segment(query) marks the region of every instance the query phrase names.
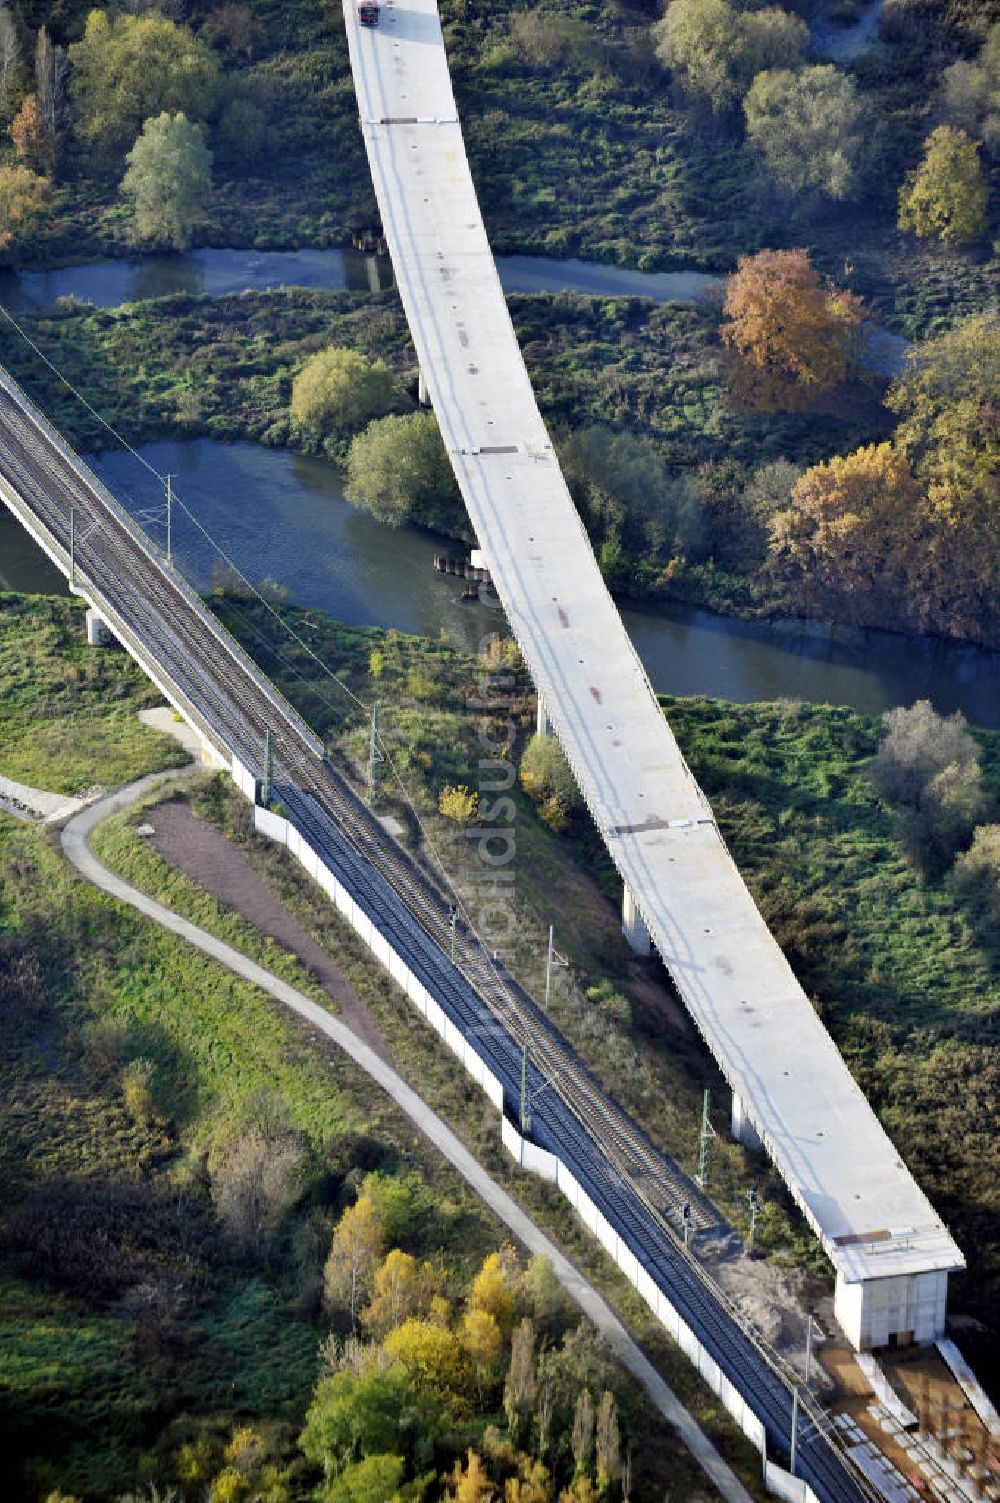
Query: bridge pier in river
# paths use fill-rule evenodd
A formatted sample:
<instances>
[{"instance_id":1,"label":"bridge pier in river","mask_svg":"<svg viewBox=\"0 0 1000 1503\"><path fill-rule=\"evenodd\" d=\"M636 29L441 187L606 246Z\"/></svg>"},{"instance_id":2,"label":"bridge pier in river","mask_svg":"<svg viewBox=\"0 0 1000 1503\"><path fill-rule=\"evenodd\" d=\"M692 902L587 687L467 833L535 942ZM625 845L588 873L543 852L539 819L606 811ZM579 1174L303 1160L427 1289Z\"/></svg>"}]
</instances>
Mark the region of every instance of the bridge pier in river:
<instances>
[{"instance_id":1,"label":"bridge pier in river","mask_svg":"<svg viewBox=\"0 0 1000 1503\"><path fill-rule=\"evenodd\" d=\"M632 951L641 957L648 957L652 952L652 944L649 931L636 905L635 899L626 885L623 889L622 912L622 931Z\"/></svg>"}]
</instances>

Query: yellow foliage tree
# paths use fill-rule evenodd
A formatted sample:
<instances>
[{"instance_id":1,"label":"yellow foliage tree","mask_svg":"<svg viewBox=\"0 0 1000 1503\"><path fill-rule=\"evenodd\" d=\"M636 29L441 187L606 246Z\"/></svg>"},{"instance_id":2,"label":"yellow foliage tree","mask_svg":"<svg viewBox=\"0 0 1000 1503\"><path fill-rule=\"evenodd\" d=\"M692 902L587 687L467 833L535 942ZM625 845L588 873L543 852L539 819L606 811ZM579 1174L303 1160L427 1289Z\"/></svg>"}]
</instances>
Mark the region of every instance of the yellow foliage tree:
<instances>
[{"instance_id":1,"label":"yellow foliage tree","mask_svg":"<svg viewBox=\"0 0 1000 1503\"><path fill-rule=\"evenodd\" d=\"M805 250L766 251L739 260L737 271L728 279L720 337L733 356L731 388L740 401L763 410L800 410L833 390L851 374L857 354L858 331L863 315L860 299L821 280Z\"/></svg>"},{"instance_id":2,"label":"yellow foliage tree","mask_svg":"<svg viewBox=\"0 0 1000 1503\"><path fill-rule=\"evenodd\" d=\"M522 1455L520 1462L518 1476L506 1479L505 1488L505 1503L551 1503L553 1489L551 1476L548 1470L541 1461Z\"/></svg>"},{"instance_id":3,"label":"yellow foliage tree","mask_svg":"<svg viewBox=\"0 0 1000 1503\"><path fill-rule=\"evenodd\" d=\"M385 1352L398 1361L410 1376L415 1389L432 1392L452 1411L461 1411L467 1408L466 1394L469 1381L469 1369L462 1343L454 1332L430 1320L410 1318L390 1332L383 1343Z\"/></svg>"},{"instance_id":4,"label":"yellow foliage tree","mask_svg":"<svg viewBox=\"0 0 1000 1503\"><path fill-rule=\"evenodd\" d=\"M460 1460L456 1460L453 1472L447 1480L450 1484L443 1495L447 1503L492 1503L494 1490L479 1455L470 1449L467 1454L467 1465L463 1468Z\"/></svg>"},{"instance_id":5,"label":"yellow foliage tree","mask_svg":"<svg viewBox=\"0 0 1000 1503\"><path fill-rule=\"evenodd\" d=\"M371 361L360 351L330 345L309 357L293 381L290 409L293 420L301 426L323 433L335 428L357 428L373 418L382 416L391 408L394 396L393 374L382 360Z\"/></svg>"},{"instance_id":6,"label":"yellow foliage tree","mask_svg":"<svg viewBox=\"0 0 1000 1503\"><path fill-rule=\"evenodd\" d=\"M481 1405L488 1390L497 1382L499 1375L499 1362L503 1344L502 1333L494 1316L483 1308L470 1308L464 1313L461 1330L461 1338L475 1381Z\"/></svg>"},{"instance_id":7,"label":"yellow foliage tree","mask_svg":"<svg viewBox=\"0 0 1000 1503\"><path fill-rule=\"evenodd\" d=\"M228 1464L212 1481L208 1494L209 1503L242 1503L250 1498L251 1486L249 1479L234 1466Z\"/></svg>"},{"instance_id":8,"label":"yellow foliage tree","mask_svg":"<svg viewBox=\"0 0 1000 1503\"><path fill-rule=\"evenodd\" d=\"M428 1264L418 1265L416 1259L399 1249L392 1249L374 1272L371 1299L362 1316L363 1324L375 1337L380 1338L407 1319L428 1308L434 1289L434 1271Z\"/></svg>"},{"instance_id":9,"label":"yellow foliage tree","mask_svg":"<svg viewBox=\"0 0 1000 1503\"><path fill-rule=\"evenodd\" d=\"M465 785L446 785L440 791L438 799L439 812L446 818L461 824L470 824L478 818L479 798L478 792L472 791Z\"/></svg>"},{"instance_id":10,"label":"yellow foliage tree","mask_svg":"<svg viewBox=\"0 0 1000 1503\"><path fill-rule=\"evenodd\" d=\"M979 160L980 146L963 131L948 125L940 125L925 140L923 160L899 191L899 228L912 231L920 238L934 237L946 244L969 244L981 239L986 229L987 186Z\"/></svg>"},{"instance_id":11,"label":"yellow foliage tree","mask_svg":"<svg viewBox=\"0 0 1000 1503\"><path fill-rule=\"evenodd\" d=\"M907 618L912 611L911 595L914 569L919 569L925 523L922 491L905 457L886 442L814 466L801 476L791 492L791 507L772 520L768 563L772 576L781 580L805 613L834 614L865 625Z\"/></svg>"},{"instance_id":12,"label":"yellow foliage tree","mask_svg":"<svg viewBox=\"0 0 1000 1503\"><path fill-rule=\"evenodd\" d=\"M363 1300L370 1290L372 1278L383 1249L383 1225L378 1210L370 1197L362 1195L353 1206L344 1211L334 1231L324 1271L324 1294L328 1304L346 1303L351 1315L352 1328L356 1328L357 1315Z\"/></svg>"},{"instance_id":13,"label":"yellow foliage tree","mask_svg":"<svg viewBox=\"0 0 1000 1503\"><path fill-rule=\"evenodd\" d=\"M19 158L33 169L43 168L46 152L46 140L37 93L32 93L26 96L9 128L9 132Z\"/></svg>"},{"instance_id":14,"label":"yellow foliage tree","mask_svg":"<svg viewBox=\"0 0 1000 1503\"><path fill-rule=\"evenodd\" d=\"M46 211L50 184L48 179L37 175L24 166L0 165L0 252L8 250L16 242L23 242L38 230Z\"/></svg>"},{"instance_id":15,"label":"yellow foliage tree","mask_svg":"<svg viewBox=\"0 0 1000 1503\"><path fill-rule=\"evenodd\" d=\"M493 1318L505 1339L509 1337L513 1320L517 1271L516 1262L502 1251L487 1255L473 1282L468 1299L468 1309L486 1312Z\"/></svg>"},{"instance_id":16,"label":"yellow foliage tree","mask_svg":"<svg viewBox=\"0 0 1000 1503\"><path fill-rule=\"evenodd\" d=\"M928 519L927 545L913 594L924 602L924 621L932 630L994 643L1000 640L1000 580L995 563L1000 552L1000 313L990 312L971 317L938 338L924 342L911 351L904 374L888 394L887 403L899 418L894 440L926 490Z\"/></svg>"}]
</instances>

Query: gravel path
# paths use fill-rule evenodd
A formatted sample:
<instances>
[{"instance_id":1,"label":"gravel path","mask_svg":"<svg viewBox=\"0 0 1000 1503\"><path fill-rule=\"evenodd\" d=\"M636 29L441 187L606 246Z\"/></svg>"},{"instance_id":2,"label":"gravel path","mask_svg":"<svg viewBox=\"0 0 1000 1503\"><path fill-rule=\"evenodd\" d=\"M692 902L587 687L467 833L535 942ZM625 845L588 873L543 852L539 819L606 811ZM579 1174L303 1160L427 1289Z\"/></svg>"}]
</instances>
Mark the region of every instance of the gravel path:
<instances>
[{"instance_id":1,"label":"gravel path","mask_svg":"<svg viewBox=\"0 0 1000 1503\"><path fill-rule=\"evenodd\" d=\"M438 1149L494 1214L530 1252L547 1255L565 1291L608 1342L618 1359L640 1382L662 1416L667 1420L726 1503L753 1503L753 1499L703 1431L637 1345L603 1298L505 1191L486 1172L453 1131L437 1116L393 1069L339 1019L332 1016L317 1003L204 930L167 909L103 866L90 849L89 836L99 822L134 802L176 774L153 774L104 798L72 817L62 831L62 846L69 860L88 881L187 941L235 973L254 983L337 1045L384 1090L428 1140Z\"/></svg>"},{"instance_id":2,"label":"gravel path","mask_svg":"<svg viewBox=\"0 0 1000 1503\"><path fill-rule=\"evenodd\" d=\"M257 875L244 854L216 829L201 818L182 800L176 797L143 813L154 832L150 839L158 853L222 903L295 955L325 990L342 1021L379 1056L391 1064L391 1051L374 1017L343 972Z\"/></svg>"}]
</instances>

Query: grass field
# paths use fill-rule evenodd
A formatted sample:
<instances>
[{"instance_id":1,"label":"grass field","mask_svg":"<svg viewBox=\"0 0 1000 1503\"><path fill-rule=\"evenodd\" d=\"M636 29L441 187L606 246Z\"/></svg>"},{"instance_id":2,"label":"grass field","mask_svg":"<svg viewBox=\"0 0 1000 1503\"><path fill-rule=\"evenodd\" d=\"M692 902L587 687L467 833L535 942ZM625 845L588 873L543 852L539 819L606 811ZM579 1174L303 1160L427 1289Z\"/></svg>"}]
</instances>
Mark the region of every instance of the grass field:
<instances>
[{"instance_id":1,"label":"grass field","mask_svg":"<svg viewBox=\"0 0 1000 1503\"><path fill-rule=\"evenodd\" d=\"M162 697L123 653L98 653L87 647L83 603L0 594L0 770L8 777L49 791L72 794L97 783L114 786L148 771L179 765L187 759L179 747L137 722L137 709L160 703Z\"/></svg>"}]
</instances>

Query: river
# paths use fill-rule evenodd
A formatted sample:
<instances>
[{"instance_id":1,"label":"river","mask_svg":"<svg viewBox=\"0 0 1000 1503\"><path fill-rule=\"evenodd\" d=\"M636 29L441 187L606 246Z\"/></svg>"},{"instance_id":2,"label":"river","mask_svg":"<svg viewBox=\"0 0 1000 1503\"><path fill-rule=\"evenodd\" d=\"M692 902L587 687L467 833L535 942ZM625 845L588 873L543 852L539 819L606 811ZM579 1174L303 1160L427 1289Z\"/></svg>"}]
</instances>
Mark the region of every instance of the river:
<instances>
[{"instance_id":1,"label":"river","mask_svg":"<svg viewBox=\"0 0 1000 1503\"><path fill-rule=\"evenodd\" d=\"M383 291L394 285L390 259L344 250L261 251L205 248L181 254L149 254L137 259L109 259L85 265L35 272L0 271L0 301L12 312L37 312L63 297L74 297L101 307L115 307L130 301L175 295L222 295L250 291L266 291L284 285L328 290ZM505 290L512 293L569 292L602 296L640 295L656 301L689 301L721 288L720 278L696 271L646 273L571 259L560 261L530 256L498 257L497 266Z\"/></svg>"},{"instance_id":2,"label":"river","mask_svg":"<svg viewBox=\"0 0 1000 1503\"><path fill-rule=\"evenodd\" d=\"M147 444L140 452L160 473L171 472L189 517L179 506L175 514L173 548L185 575L201 588L207 588L220 555L209 539L217 539L233 562L257 582L265 574L286 588L297 603L321 609L339 620L437 637L443 629L457 646L473 649L498 623L498 612L486 605L461 603L457 581L434 573L433 554L445 546L415 528L388 530L344 502L336 469L322 459L249 444L228 445L203 439ZM845 642L782 623L772 626L742 623L693 608L625 606L622 616L657 690L670 694L702 694L742 702L783 697L851 705L870 714L926 696L943 712L961 708L972 723L1000 729L1000 655L884 633L867 633ZM90 460L101 476L162 545L164 537L163 493L153 476L127 453L112 450ZM10 516L0 510L0 584L12 589L64 589L61 578L39 555Z\"/></svg>"},{"instance_id":3,"label":"river","mask_svg":"<svg viewBox=\"0 0 1000 1503\"><path fill-rule=\"evenodd\" d=\"M454 583L433 573L432 556L442 545L417 529L388 530L346 505L334 467L318 459L251 445L195 441L147 445L144 453L162 473L169 469L199 522L255 580L266 570L299 603L320 608L341 620L436 636L443 628L457 645L473 648L496 621L495 611L461 602ZM871 713L924 695L942 710L961 708L973 723L1000 727L1000 659L997 655L872 632L849 643L787 625L748 625L695 609L626 607L625 621L657 689L676 694L704 694L740 701L785 697L848 704ZM376 291L393 285L389 261L352 252L312 250L265 252L204 249L183 255L107 261L53 271L0 274L0 299L13 311L34 311L68 295L109 307L134 299L183 294L219 294L289 285ZM697 272L644 273L570 260L557 263L534 257L499 258L501 279L509 292L577 292L603 296L644 295L659 301L691 300L719 288L718 279ZM62 579L7 514L0 509L0 589L63 590ZM127 455L110 452L93 461L100 472L138 513L160 503L152 476ZM213 550L192 524L178 519L177 548L184 570L202 588L210 584ZM889 359L898 359L899 349L890 343Z\"/></svg>"}]
</instances>

